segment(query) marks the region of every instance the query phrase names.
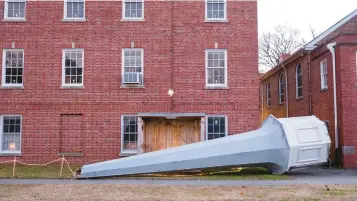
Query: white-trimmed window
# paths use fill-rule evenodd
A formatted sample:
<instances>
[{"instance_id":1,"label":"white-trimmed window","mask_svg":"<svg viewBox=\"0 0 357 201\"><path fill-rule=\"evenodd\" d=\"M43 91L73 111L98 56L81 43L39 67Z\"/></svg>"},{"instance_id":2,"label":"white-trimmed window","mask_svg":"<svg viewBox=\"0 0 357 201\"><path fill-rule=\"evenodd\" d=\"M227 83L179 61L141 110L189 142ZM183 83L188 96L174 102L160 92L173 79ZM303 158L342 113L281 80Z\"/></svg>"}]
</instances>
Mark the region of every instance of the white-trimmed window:
<instances>
[{"instance_id":1,"label":"white-trimmed window","mask_svg":"<svg viewBox=\"0 0 357 201\"><path fill-rule=\"evenodd\" d=\"M143 85L143 66L144 50L141 48L126 48L122 50L122 85Z\"/></svg>"},{"instance_id":2,"label":"white-trimmed window","mask_svg":"<svg viewBox=\"0 0 357 201\"><path fill-rule=\"evenodd\" d=\"M20 19L25 19L26 11L26 0L5 0L4 11L4 19L15 19L13 20Z\"/></svg>"},{"instance_id":3,"label":"white-trimmed window","mask_svg":"<svg viewBox=\"0 0 357 201\"><path fill-rule=\"evenodd\" d=\"M320 62L320 68L321 84L321 89L323 89L323 90L328 88L328 78L327 73L328 75L327 66L327 60L325 59Z\"/></svg>"},{"instance_id":4,"label":"white-trimmed window","mask_svg":"<svg viewBox=\"0 0 357 201\"><path fill-rule=\"evenodd\" d=\"M227 4L226 0L206 0L205 3L206 7L205 12L206 20L226 20L227 18Z\"/></svg>"},{"instance_id":5,"label":"white-trimmed window","mask_svg":"<svg viewBox=\"0 0 357 201\"><path fill-rule=\"evenodd\" d=\"M123 0L123 19L144 19L144 0Z\"/></svg>"},{"instance_id":6,"label":"white-trimmed window","mask_svg":"<svg viewBox=\"0 0 357 201\"><path fill-rule=\"evenodd\" d=\"M3 52L2 76L2 86L6 86L13 87L23 86L23 81L24 61L24 50L22 49L4 49Z\"/></svg>"},{"instance_id":7,"label":"white-trimmed window","mask_svg":"<svg viewBox=\"0 0 357 201\"><path fill-rule=\"evenodd\" d=\"M85 17L85 0L64 0L64 19L74 20L79 19L84 19Z\"/></svg>"},{"instance_id":8,"label":"white-trimmed window","mask_svg":"<svg viewBox=\"0 0 357 201\"><path fill-rule=\"evenodd\" d=\"M209 49L211 50L206 50L206 86L211 87L227 87L227 50L223 49Z\"/></svg>"},{"instance_id":9,"label":"white-trimmed window","mask_svg":"<svg viewBox=\"0 0 357 201\"><path fill-rule=\"evenodd\" d=\"M285 100L285 95L284 97L285 91L285 82L284 75L282 72L279 76L279 101L280 104L283 104Z\"/></svg>"},{"instance_id":10,"label":"white-trimmed window","mask_svg":"<svg viewBox=\"0 0 357 201\"><path fill-rule=\"evenodd\" d=\"M64 49L63 52L62 74L62 86L68 86L81 87L83 86L84 66L84 50L82 49Z\"/></svg>"},{"instance_id":11,"label":"white-trimmed window","mask_svg":"<svg viewBox=\"0 0 357 201\"><path fill-rule=\"evenodd\" d=\"M122 144L121 149L122 153L137 153L138 133L138 120L137 116L122 116L122 138L121 142Z\"/></svg>"},{"instance_id":12,"label":"white-trimmed window","mask_svg":"<svg viewBox=\"0 0 357 201\"><path fill-rule=\"evenodd\" d=\"M207 119L207 134L206 139L209 140L215 139L227 136L228 134L227 117L225 116L208 116Z\"/></svg>"},{"instance_id":13,"label":"white-trimmed window","mask_svg":"<svg viewBox=\"0 0 357 201\"><path fill-rule=\"evenodd\" d=\"M266 97L267 103L267 107L271 107L271 91L270 82L267 82L266 85L266 93L267 99Z\"/></svg>"},{"instance_id":14,"label":"white-trimmed window","mask_svg":"<svg viewBox=\"0 0 357 201\"><path fill-rule=\"evenodd\" d=\"M21 115L4 115L0 116L0 123L1 127L0 132L0 142L1 140L0 149L0 153L20 153L21 151L21 145L22 119Z\"/></svg>"},{"instance_id":15,"label":"white-trimmed window","mask_svg":"<svg viewBox=\"0 0 357 201\"><path fill-rule=\"evenodd\" d=\"M301 65L300 63L296 65L296 98L300 98L304 95L301 93L303 93L302 89L303 85L302 80L302 70Z\"/></svg>"}]
</instances>

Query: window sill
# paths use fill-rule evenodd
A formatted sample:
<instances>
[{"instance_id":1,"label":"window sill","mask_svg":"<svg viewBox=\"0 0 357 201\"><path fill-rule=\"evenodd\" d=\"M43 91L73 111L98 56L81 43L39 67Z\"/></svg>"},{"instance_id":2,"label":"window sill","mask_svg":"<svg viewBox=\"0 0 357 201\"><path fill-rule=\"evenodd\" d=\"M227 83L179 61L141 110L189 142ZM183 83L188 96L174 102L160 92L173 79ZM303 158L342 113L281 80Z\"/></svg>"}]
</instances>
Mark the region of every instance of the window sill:
<instances>
[{"instance_id":1,"label":"window sill","mask_svg":"<svg viewBox=\"0 0 357 201\"><path fill-rule=\"evenodd\" d=\"M73 153L58 153L58 156L62 156L77 157L83 157L84 156L83 152L77 152Z\"/></svg>"},{"instance_id":2,"label":"window sill","mask_svg":"<svg viewBox=\"0 0 357 201\"><path fill-rule=\"evenodd\" d=\"M205 86L204 89L207 90L227 90L230 88L227 86Z\"/></svg>"},{"instance_id":3,"label":"window sill","mask_svg":"<svg viewBox=\"0 0 357 201\"><path fill-rule=\"evenodd\" d=\"M228 19L205 19L204 22L213 23L221 23L228 22Z\"/></svg>"},{"instance_id":4,"label":"window sill","mask_svg":"<svg viewBox=\"0 0 357 201\"><path fill-rule=\"evenodd\" d=\"M0 156L22 156L22 153L18 152L0 152Z\"/></svg>"},{"instance_id":5,"label":"window sill","mask_svg":"<svg viewBox=\"0 0 357 201\"><path fill-rule=\"evenodd\" d=\"M13 19L5 18L1 20L4 22L26 22L27 21L26 18Z\"/></svg>"},{"instance_id":6,"label":"window sill","mask_svg":"<svg viewBox=\"0 0 357 201\"><path fill-rule=\"evenodd\" d=\"M72 19L68 19L64 18L63 20L62 18L62 22L85 22L88 20L86 19L79 19L81 18L77 19L76 18Z\"/></svg>"},{"instance_id":7,"label":"window sill","mask_svg":"<svg viewBox=\"0 0 357 201\"><path fill-rule=\"evenodd\" d=\"M283 106L285 103L284 101L283 103L279 103L279 106Z\"/></svg>"},{"instance_id":8,"label":"window sill","mask_svg":"<svg viewBox=\"0 0 357 201\"><path fill-rule=\"evenodd\" d=\"M132 156L137 155L137 152L121 152L120 154L121 158L123 155L124 157L128 156Z\"/></svg>"},{"instance_id":9,"label":"window sill","mask_svg":"<svg viewBox=\"0 0 357 201\"><path fill-rule=\"evenodd\" d=\"M128 18L124 18L119 21L124 22L145 22L145 20L146 19L142 18L134 19L136 18L132 19Z\"/></svg>"},{"instance_id":10,"label":"window sill","mask_svg":"<svg viewBox=\"0 0 357 201\"><path fill-rule=\"evenodd\" d=\"M323 88L325 89L321 89L320 92L324 92L328 91L328 88Z\"/></svg>"},{"instance_id":11,"label":"window sill","mask_svg":"<svg viewBox=\"0 0 357 201\"><path fill-rule=\"evenodd\" d=\"M303 97L298 97L300 98L296 98L296 101L299 101L303 99Z\"/></svg>"},{"instance_id":12,"label":"window sill","mask_svg":"<svg viewBox=\"0 0 357 201\"><path fill-rule=\"evenodd\" d=\"M127 84L125 85L121 85L120 88L144 88L144 86L142 85L138 85L134 84L130 85L131 84Z\"/></svg>"},{"instance_id":13,"label":"window sill","mask_svg":"<svg viewBox=\"0 0 357 201\"><path fill-rule=\"evenodd\" d=\"M60 90L61 89L84 89L84 86L61 86Z\"/></svg>"},{"instance_id":14,"label":"window sill","mask_svg":"<svg viewBox=\"0 0 357 201\"><path fill-rule=\"evenodd\" d=\"M24 86L1 86L0 89L9 90L23 90L24 88Z\"/></svg>"}]
</instances>

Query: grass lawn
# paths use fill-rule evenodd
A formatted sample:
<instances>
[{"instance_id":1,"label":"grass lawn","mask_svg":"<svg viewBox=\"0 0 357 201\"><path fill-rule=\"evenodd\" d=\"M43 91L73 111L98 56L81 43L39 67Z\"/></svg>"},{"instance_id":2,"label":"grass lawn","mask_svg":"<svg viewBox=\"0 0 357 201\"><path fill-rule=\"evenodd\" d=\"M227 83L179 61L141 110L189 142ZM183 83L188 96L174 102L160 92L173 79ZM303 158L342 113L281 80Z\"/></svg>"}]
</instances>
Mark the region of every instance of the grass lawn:
<instances>
[{"instance_id":1,"label":"grass lawn","mask_svg":"<svg viewBox=\"0 0 357 201\"><path fill-rule=\"evenodd\" d=\"M64 178L69 178L67 179L73 178L71 171L67 168L67 165L64 165L62 175L62 177L60 177L60 165L38 166L26 166L18 164L16 164L16 166L15 170L16 174L15 178L36 179L45 178L49 179ZM3 165L5 164L1 164L0 167L0 178L14 178L13 175L13 166L9 164ZM78 166L71 166L71 168L74 172Z\"/></svg>"},{"instance_id":2,"label":"grass lawn","mask_svg":"<svg viewBox=\"0 0 357 201\"><path fill-rule=\"evenodd\" d=\"M132 176L114 177L109 178L112 179L168 179L166 180L175 179L187 179L191 180L195 179L208 180L283 180L290 179L290 177L286 175L272 175L268 169L262 168L233 168L235 169L208 170L201 172L177 172L173 173L151 174L136 175ZM64 178L69 179L73 177L69 169L64 164L62 175L60 178L60 165L40 166L26 166L18 164L16 166L16 178L35 179L45 178L46 179L51 179ZM13 178L13 170L11 164L2 164L0 167L0 178ZM81 166L73 166L72 164L71 169L74 171Z\"/></svg>"},{"instance_id":3,"label":"grass lawn","mask_svg":"<svg viewBox=\"0 0 357 201\"><path fill-rule=\"evenodd\" d=\"M350 200L357 200L357 186L349 185L329 185L328 188L324 185L305 185L283 186L188 186L146 185L111 185L107 184L93 185L80 184L52 185L0 185L0 201L12 201L16 200L27 201L33 200L44 201L54 200L59 201L113 201L172 201L176 200L181 201L200 201L207 200L216 201L251 200L298 201L334 201L339 200L343 201Z\"/></svg>"}]
</instances>

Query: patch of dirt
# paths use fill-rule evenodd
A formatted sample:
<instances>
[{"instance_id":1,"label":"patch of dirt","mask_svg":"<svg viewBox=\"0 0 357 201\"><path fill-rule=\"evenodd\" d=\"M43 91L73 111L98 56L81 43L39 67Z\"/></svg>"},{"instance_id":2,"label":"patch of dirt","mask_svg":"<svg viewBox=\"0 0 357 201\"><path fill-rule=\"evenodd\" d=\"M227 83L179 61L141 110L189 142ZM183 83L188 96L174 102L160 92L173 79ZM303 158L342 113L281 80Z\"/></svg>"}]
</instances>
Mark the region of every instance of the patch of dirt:
<instances>
[{"instance_id":1,"label":"patch of dirt","mask_svg":"<svg viewBox=\"0 0 357 201\"><path fill-rule=\"evenodd\" d=\"M243 200L279 200L283 201L292 200L357 200L357 186L339 185L324 186L310 185L282 186L240 186L236 187L226 186L178 186L156 185L91 185L80 184L76 185L0 185L0 201L15 201L19 200L24 201L34 200L65 201L81 201L102 200L121 201L125 200L166 201L174 200L187 201L218 200L216 201ZM327 193L329 192L339 192L337 193Z\"/></svg>"}]
</instances>

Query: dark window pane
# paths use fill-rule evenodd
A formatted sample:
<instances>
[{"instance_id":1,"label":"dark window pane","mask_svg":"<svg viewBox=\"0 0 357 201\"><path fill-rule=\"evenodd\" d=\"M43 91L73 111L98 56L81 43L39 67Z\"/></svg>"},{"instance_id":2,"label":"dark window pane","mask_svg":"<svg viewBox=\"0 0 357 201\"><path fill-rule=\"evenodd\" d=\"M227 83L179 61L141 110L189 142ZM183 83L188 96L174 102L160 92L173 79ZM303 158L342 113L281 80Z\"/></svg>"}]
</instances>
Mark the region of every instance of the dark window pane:
<instances>
[{"instance_id":1,"label":"dark window pane","mask_svg":"<svg viewBox=\"0 0 357 201\"><path fill-rule=\"evenodd\" d=\"M70 68L66 68L65 71L65 75L70 75Z\"/></svg>"},{"instance_id":2,"label":"dark window pane","mask_svg":"<svg viewBox=\"0 0 357 201\"><path fill-rule=\"evenodd\" d=\"M124 136L124 141L129 141L129 136L130 135L126 134Z\"/></svg>"},{"instance_id":3,"label":"dark window pane","mask_svg":"<svg viewBox=\"0 0 357 201\"><path fill-rule=\"evenodd\" d=\"M6 68L6 75L11 75L11 68Z\"/></svg>"},{"instance_id":4,"label":"dark window pane","mask_svg":"<svg viewBox=\"0 0 357 201\"><path fill-rule=\"evenodd\" d=\"M70 60L67 56L65 59L65 67L70 67Z\"/></svg>"},{"instance_id":5,"label":"dark window pane","mask_svg":"<svg viewBox=\"0 0 357 201\"><path fill-rule=\"evenodd\" d=\"M18 75L23 75L23 69L22 68L18 68Z\"/></svg>"},{"instance_id":6,"label":"dark window pane","mask_svg":"<svg viewBox=\"0 0 357 201\"><path fill-rule=\"evenodd\" d=\"M12 123L10 126L10 130L9 131L10 133L14 133L15 131L15 127Z\"/></svg>"},{"instance_id":7,"label":"dark window pane","mask_svg":"<svg viewBox=\"0 0 357 201\"><path fill-rule=\"evenodd\" d=\"M22 82L22 76L18 76L17 79L17 83L21 84Z\"/></svg>"},{"instance_id":8,"label":"dark window pane","mask_svg":"<svg viewBox=\"0 0 357 201\"><path fill-rule=\"evenodd\" d=\"M7 83L11 83L11 77L10 76L6 76L5 81Z\"/></svg>"},{"instance_id":9,"label":"dark window pane","mask_svg":"<svg viewBox=\"0 0 357 201\"><path fill-rule=\"evenodd\" d=\"M77 76L77 83L81 84L82 82L82 76Z\"/></svg>"},{"instance_id":10,"label":"dark window pane","mask_svg":"<svg viewBox=\"0 0 357 201\"><path fill-rule=\"evenodd\" d=\"M18 133L20 132L20 125L16 125L15 128L15 132Z\"/></svg>"},{"instance_id":11,"label":"dark window pane","mask_svg":"<svg viewBox=\"0 0 357 201\"><path fill-rule=\"evenodd\" d=\"M4 118L4 124L6 125L10 124L10 122L9 118Z\"/></svg>"},{"instance_id":12,"label":"dark window pane","mask_svg":"<svg viewBox=\"0 0 357 201\"><path fill-rule=\"evenodd\" d=\"M3 132L8 133L9 131L9 126L4 124L3 128Z\"/></svg>"},{"instance_id":13,"label":"dark window pane","mask_svg":"<svg viewBox=\"0 0 357 201\"><path fill-rule=\"evenodd\" d=\"M136 134L131 134L130 136L130 140L131 142L135 142L136 140Z\"/></svg>"},{"instance_id":14,"label":"dark window pane","mask_svg":"<svg viewBox=\"0 0 357 201\"><path fill-rule=\"evenodd\" d=\"M220 133L225 133L225 125L220 125Z\"/></svg>"},{"instance_id":15,"label":"dark window pane","mask_svg":"<svg viewBox=\"0 0 357 201\"><path fill-rule=\"evenodd\" d=\"M208 140L212 140L213 139L213 135L209 134L211 135L208 135Z\"/></svg>"},{"instance_id":16,"label":"dark window pane","mask_svg":"<svg viewBox=\"0 0 357 201\"><path fill-rule=\"evenodd\" d=\"M219 124L214 124L214 133L219 133Z\"/></svg>"},{"instance_id":17,"label":"dark window pane","mask_svg":"<svg viewBox=\"0 0 357 201\"><path fill-rule=\"evenodd\" d=\"M208 133L213 133L213 127L214 126L210 125L208 127Z\"/></svg>"},{"instance_id":18,"label":"dark window pane","mask_svg":"<svg viewBox=\"0 0 357 201\"><path fill-rule=\"evenodd\" d=\"M76 75L76 68L71 68L70 71L70 75Z\"/></svg>"},{"instance_id":19,"label":"dark window pane","mask_svg":"<svg viewBox=\"0 0 357 201\"><path fill-rule=\"evenodd\" d=\"M82 68L77 68L77 75L82 75Z\"/></svg>"},{"instance_id":20,"label":"dark window pane","mask_svg":"<svg viewBox=\"0 0 357 201\"><path fill-rule=\"evenodd\" d=\"M125 133L129 132L129 126L127 125L124 126L124 131Z\"/></svg>"}]
</instances>

